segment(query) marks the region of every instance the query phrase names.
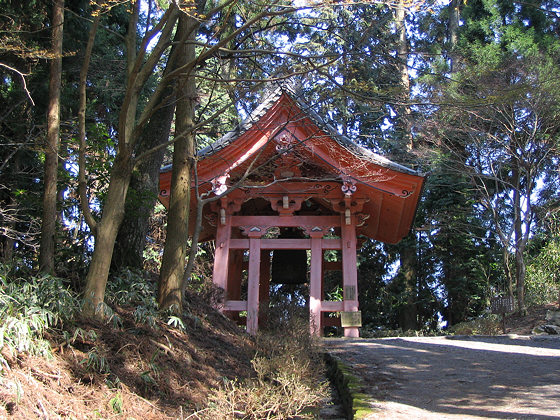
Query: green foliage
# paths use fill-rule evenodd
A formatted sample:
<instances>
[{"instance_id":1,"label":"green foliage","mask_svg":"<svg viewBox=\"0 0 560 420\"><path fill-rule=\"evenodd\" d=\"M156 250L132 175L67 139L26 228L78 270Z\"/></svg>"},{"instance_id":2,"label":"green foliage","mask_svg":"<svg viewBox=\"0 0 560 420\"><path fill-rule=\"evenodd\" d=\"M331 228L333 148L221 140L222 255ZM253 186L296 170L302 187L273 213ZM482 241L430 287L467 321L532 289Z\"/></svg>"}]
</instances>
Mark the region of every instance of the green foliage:
<instances>
[{"instance_id":1,"label":"green foliage","mask_svg":"<svg viewBox=\"0 0 560 420\"><path fill-rule=\"evenodd\" d=\"M97 333L93 330L86 331L81 328L77 327L72 334L66 330L63 331L63 337L66 344L72 344L78 340L82 342L87 341L95 341L97 338Z\"/></svg>"},{"instance_id":2,"label":"green foliage","mask_svg":"<svg viewBox=\"0 0 560 420\"><path fill-rule=\"evenodd\" d=\"M526 287L526 296L527 306L539 305L557 301L560 291L560 239L557 236L548 242L540 251L536 256L531 259L527 266Z\"/></svg>"},{"instance_id":3,"label":"green foliage","mask_svg":"<svg viewBox=\"0 0 560 420\"><path fill-rule=\"evenodd\" d=\"M451 327L447 332L457 335L497 335L502 333L502 328L500 322L500 316L495 314L485 314L481 316L467 321L465 321L457 324Z\"/></svg>"},{"instance_id":4,"label":"green foliage","mask_svg":"<svg viewBox=\"0 0 560 420\"><path fill-rule=\"evenodd\" d=\"M101 349L94 345L87 353L87 357L83 359L80 363L85 366L88 371L103 374L110 373L110 368L107 359L102 353Z\"/></svg>"},{"instance_id":5,"label":"green foliage","mask_svg":"<svg viewBox=\"0 0 560 420\"><path fill-rule=\"evenodd\" d=\"M332 301L343 301L343 290L341 286L337 285L329 292L327 292L327 300Z\"/></svg>"},{"instance_id":6,"label":"green foliage","mask_svg":"<svg viewBox=\"0 0 560 420\"><path fill-rule=\"evenodd\" d=\"M114 375L108 375L105 379L105 383L109 389L119 389L121 386L121 382L119 377Z\"/></svg>"},{"instance_id":7,"label":"green foliage","mask_svg":"<svg viewBox=\"0 0 560 420\"><path fill-rule=\"evenodd\" d=\"M121 305L135 305L142 304L148 307L153 306L155 299L155 284L148 280L146 274L137 270L132 270L128 268L124 268L114 276L107 286L106 299L109 303Z\"/></svg>"},{"instance_id":8,"label":"green foliage","mask_svg":"<svg viewBox=\"0 0 560 420\"><path fill-rule=\"evenodd\" d=\"M161 370L156 363L157 358L159 355L159 350L156 350L150 359L149 365L147 370L143 371L140 375L142 380L144 381L146 385L151 385L156 383L156 379L158 379Z\"/></svg>"},{"instance_id":9,"label":"green foliage","mask_svg":"<svg viewBox=\"0 0 560 420\"><path fill-rule=\"evenodd\" d=\"M62 279L46 275L26 279L17 276L11 277L7 274L9 266L0 266L0 350L4 347L15 353L24 352L44 356L50 356L50 345L43 337L47 329L66 326L73 318L79 307L79 302L76 295L69 288Z\"/></svg>"},{"instance_id":10,"label":"green foliage","mask_svg":"<svg viewBox=\"0 0 560 420\"><path fill-rule=\"evenodd\" d=\"M167 324L182 331L186 330L185 329L185 326L181 318L178 317L174 315L170 315Z\"/></svg>"},{"instance_id":11,"label":"green foliage","mask_svg":"<svg viewBox=\"0 0 560 420\"><path fill-rule=\"evenodd\" d=\"M518 7L512 3L495 0L473 0L458 6L461 21L457 45L443 46L448 70L437 58L426 75L424 93L433 105L426 113L424 126L430 148L433 171L426 189L426 221L433 250L428 251L435 257L430 264L438 270L437 278L443 286L440 292L445 300L446 310L443 314L451 324L463 321L482 313L492 290L508 290L510 282L522 284L524 279L514 273L522 273L523 259L513 257L514 252L526 257L525 244L535 230L535 209L546 204L544 190L556 191L557 173L553 157L559 151L554 148L559 131L558 121L560 99L557 86L558 78L557 53L560 43L557 36L551 36L555 24L546 13L548 5L545 1ZM533 281L534 276L527 267L526 294L528 301L550 290L543 280ZM441 8L440 30L445 29L451 6ZM438 76L449 76L447 81Z\"/></svg>"},{"instance_id":12,"label":"green foliage","mask_svg":"<svg viewBox=\"0 0 560 420\"><path fill-rule=\"evenodd\" d=\"M157 328L157 321L165 321L169 325L180 330L185 331L185 326L183 320L174 313L174 308L170 308L163 312L159 311L156 299L155 283L151 282L147 273L132 269L125 268L115 275L112 280L108 284L106 295L106 300L112 304L117 305L134 306L133 315L135 322L148 325L151 328ZM107 322L112 321L116 327L120 326L122 322L118 316L108 306L104 304L107 309L106 318ZM186 312L184 316L190 316Z\"/></svg>"},{"instance_id":13,"label":"green foliage","mask_svg":"<svg viewBox=\"0 0 560 420\"><path fill-rule=\"evenodd\" d=\"M198 63L196 123L220 113L196 132L198 149L220 137L259 102L263 79L301 73L303 98L338 131L361 144L404 163L413 164L424 155L411 157L403 153L402 104L410 97L414 142L433 149L424 164L431 172L418 213L415 243L416 256L414 302L420 327L432 328L440 312L452 324L480 315L485 308L490 290L503 289L508 277L499 260L502 249L510 250L516 241L500 244L497 227L506 232L513 221L511 178L515 161L529 167L531 159L542 163L531 178L521 178L521 186L543 184L549 195L534 190L524 197L540 207L552 200L558 192L557 149L559 136L558 55L560 50L558 25L547 1L519 4L498 0L459 1L461 19L457 46L448 40L450 8L445 4L409 13L406 22L410 48L411 92L402 92L399 77L398 35L393 26L393 10L385 4L343 4L259 20L250 28L237 31L237 27L270 5L265 2L234 2L214 17L202 20L197 42L213 45L234 32L236 36L215 54ZM44 159L43 132L48 86L48 5L44 2L3 1L0 19L0 62L23 71L36 105L31 106L18 75L0 67L0 163L0 227L0 258L9 260L14 252L24 258L26 267L33 268L40 210L41 172ZM130 15L123 3L103 15L87 82L87 181L95 214L102 210L116 148L117 121L126 85L124 37ZM91 251L91 234L81 218L76 195L76 127L77 81L90 21L91 5L85 1L67 3L62 100L61 199L57 274L71 279L74 290L80 290ZM69 285L59 280L28 277L20 272L11 282L3 281L0 308L3 342L24 349L49 326L61 326L78 307L64 294ZM399 313L410 304L411 291L394 275L400 250L368 242L360 253L359 294L365 324L398 328ZM136 320L154 327L159 319L181 329L182 319L157 313L155 283L139 272L122 271L108 283L107 298L109 305L132 305ZM546 239L539 255L532 254L527 267L526 292L528 305L553 299L559 284L555 254L559 246ZM211 276L212 247L201 245L194 276L189 286L216 301L217 293L206 280ZM467 172L481 162L499 168L500 187L487 179L472 181ZM164 59L158 63L140 98L139 113L162 76ZM498 129L504 110L512 108L515 122L513 142L504 143L507 132ZM490 201L499 205L494 223L483 208L475 187L489 188ZM159 243L145 250L146 267L157 270L162 242L160 234L153 239ZM117 328L122 322L108 305L98 307ZM137 204L147 197L136 195L125 217L138 217ZM145 32L146 16L139 17L138 33ZM475 143L485 135L500 139L503 143L488 141ZM527 143L515 143L524 133L532 133ZM156 7L151 17L153 25L163 11ZM334 284L331 299L340 299L340 289ZM525 232L536 229L532 216ZM451 150L443 149L444 140L451 140ZM165 9L170 2L157 0L159 7ZM422 122L434 130L423 131ZM69 334L68 342L79 338Z\"/></svg>"},{"instance_id":14,"label":"green foliage","mask_svg":"<svg viewBox=\"0 0 560 420\"><path fill-rule=\"evenodd\" d=\"M155 285L148 280L146 274L137 270L133 270L126 268L118 272L108 284L106 296L106 300L111 303L117 305L126 305L135 307L133 314L135 322L146 324L153 328L158 324L156 322L159 317L157 303L155 297Z\"/></svg>"},{"instance_id":15,"label":"green foliage","mask_svg":"<svg viewBox=\"0 0 560 420\"><path fill-rule=\"evenodd\" d=\"M114 397L112 397L109 401L109 406L113 411L116 414L122 414L123 412L123 401L122 396L120 392L117 392Z\"/></svg>"},{"instance_id":16,"label":"green foliage","mask_svg":"<svg viewBox=\"0 0 560 420\"><path fill-rule=\"evenodd\" d=\"M157 324L158 315L157 306L154 299L153 305L147 306L141 304L136 307L133 313L133 315L135 322L145 324L151 327L151 328L155 328Z\"/></svg>"}]
</instances>

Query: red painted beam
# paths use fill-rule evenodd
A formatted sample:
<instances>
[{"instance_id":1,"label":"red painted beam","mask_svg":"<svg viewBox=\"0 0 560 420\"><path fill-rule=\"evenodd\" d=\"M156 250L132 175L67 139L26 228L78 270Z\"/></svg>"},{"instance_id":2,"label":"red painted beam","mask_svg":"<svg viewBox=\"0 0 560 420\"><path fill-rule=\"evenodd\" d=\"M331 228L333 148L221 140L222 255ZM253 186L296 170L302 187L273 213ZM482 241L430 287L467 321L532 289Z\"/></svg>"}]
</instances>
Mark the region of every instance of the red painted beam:
<instances>
[{"instance_id":1,"label":"red painted beam","mask_svg":"<svg viewBox=\"0 0 560 420\"><path fill-rule=\"evenodd\" d=\"M261 249L311 249L311 239L261 239ZM229 249L249 249L249 239L245 239L229 239ZM341 239L322 239L322 249L335 250L341 249Z\"/></svg>"},{"instance_id":2,"label":"red painted beam","mask_svg":"<svg viewBox=\"0 0 560 420\"><path fill-rule=\"evenodd\" d=\"M273 216L231 216L232 225L237 227L242 226L256 226L265 228L268 227L292 227L315 226L320 226L337 227L341 225L340 216L335 215L333 216L287 216L283 217Z\"/></svg>"}]
</instances>

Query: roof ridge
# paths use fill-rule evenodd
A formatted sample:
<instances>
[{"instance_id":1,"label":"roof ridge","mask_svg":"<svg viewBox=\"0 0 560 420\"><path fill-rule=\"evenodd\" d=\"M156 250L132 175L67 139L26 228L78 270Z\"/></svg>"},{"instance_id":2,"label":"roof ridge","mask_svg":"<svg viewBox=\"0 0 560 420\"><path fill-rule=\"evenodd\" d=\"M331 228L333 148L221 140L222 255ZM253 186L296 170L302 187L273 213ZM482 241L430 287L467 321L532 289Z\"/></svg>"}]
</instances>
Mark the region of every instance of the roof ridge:
<instances>
[{"instance_id":1,"label":"roof ridge","mask_svg":"<svg viewBox=\"0 0 560 420\"><path fill-rule=\"evenodd\" d=\"M380 166L403 173L420 176L424 176L425 174L395 162L358 144L348 137L340 133L331 125L323 120L323 118L306 102L301 98L302 94L301 83L293 78L289 78L269 84L269 87L263 90L262 100L256 108L232 130L228 132L219 139L197 152L198 158L204 158L212 155L225 148L232 143L261 119L283 94L287 94L297 105L305 115L311 119L320 129L325 131L335 141L340 145L356 156L367 160ZM168 171L172 165L166 165L161 171Z\"/></svg>"},{"instance_id":2,"label":"roof ridge","mask_svg":"<svg viewBox=\"0 0 560 420\"><path fill-rule=\"evenodd\" d=\"M413 169L390 160L384 156L362 146L355 142L350 138L340 133L330 124L324 121L322 117L315 111L304 101L299 97L293 98L302 109L318 126L318 127L323 129L338 143L354 154L359 154L359 157L367 158L374 163L401 172L422 176L422 173Z\"/></svg>"}]
</instances>

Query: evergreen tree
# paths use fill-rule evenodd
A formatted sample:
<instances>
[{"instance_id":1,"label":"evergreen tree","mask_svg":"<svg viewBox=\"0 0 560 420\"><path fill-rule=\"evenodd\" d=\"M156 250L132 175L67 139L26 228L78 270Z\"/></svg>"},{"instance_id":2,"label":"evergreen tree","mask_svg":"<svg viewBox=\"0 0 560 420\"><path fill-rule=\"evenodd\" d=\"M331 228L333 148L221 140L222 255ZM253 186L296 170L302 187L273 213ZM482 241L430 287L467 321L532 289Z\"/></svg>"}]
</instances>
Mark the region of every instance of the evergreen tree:
<instances>
[{"instance_id":1,"label":"evergreen tree","mask_svg":"<svg viewBox=\"0 0 560 420\"><path fill-rule=\"evenodd\" d=\"M499 239L503 251L505 276L515 280L518 307L521 312L525 311L524 294L525 263L524 258L525 247L532 231L534 218L533 211L537 182L544 174L553 144L552 139L557 135L558 99L554 85L555 60L558 50L558 42L550 31L551 25L546 24L546 14L535 5L518 8L507 2L483 3L474 2L464 6L462 13L464 24L459 31L458 42L454 51L452 80L437 88L439 111L433 115L431 137L442 141L434 144L448 154L460 176L466 177L474 188L470 192L475 212L479 212L490 224L492 236ZM513 275L509 276L510 249L513 250Z\"/></svg>"}]
</instances>

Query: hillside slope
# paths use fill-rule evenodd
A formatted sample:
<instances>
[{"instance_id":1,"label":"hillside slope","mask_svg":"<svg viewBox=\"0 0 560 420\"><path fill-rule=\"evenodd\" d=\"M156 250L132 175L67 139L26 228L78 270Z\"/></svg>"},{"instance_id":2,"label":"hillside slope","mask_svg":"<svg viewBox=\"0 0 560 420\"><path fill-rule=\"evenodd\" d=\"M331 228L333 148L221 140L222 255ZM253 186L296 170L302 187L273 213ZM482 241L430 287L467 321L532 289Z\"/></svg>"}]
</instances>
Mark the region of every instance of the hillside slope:
<instances>
[{"instance_id":1,"label":"hillside slope","mask_svg":"<svg viewBox=\"0 0 560 420\"><path fill-rule=\"evenodd\" d=\"M121 414L125 418L150 419L183 418L191 412L204 406L209 389L223 382L224 378L245 378L253 375L250 361L254 354L253 341L234 324L192 295L188 318L183 320L184 328L173 328L161 321L155 321L155 328L135 321L132 307L118 307L114 310L122 322L117 326L78 319L74 336L70 338L51 332L48 338L53 349L53 359L48 359L21 354L16 357L3 350L2 355L8 363L0 380L0 418L26 419L39 418L111 418Z\"/></svg>"}]
</instances>

